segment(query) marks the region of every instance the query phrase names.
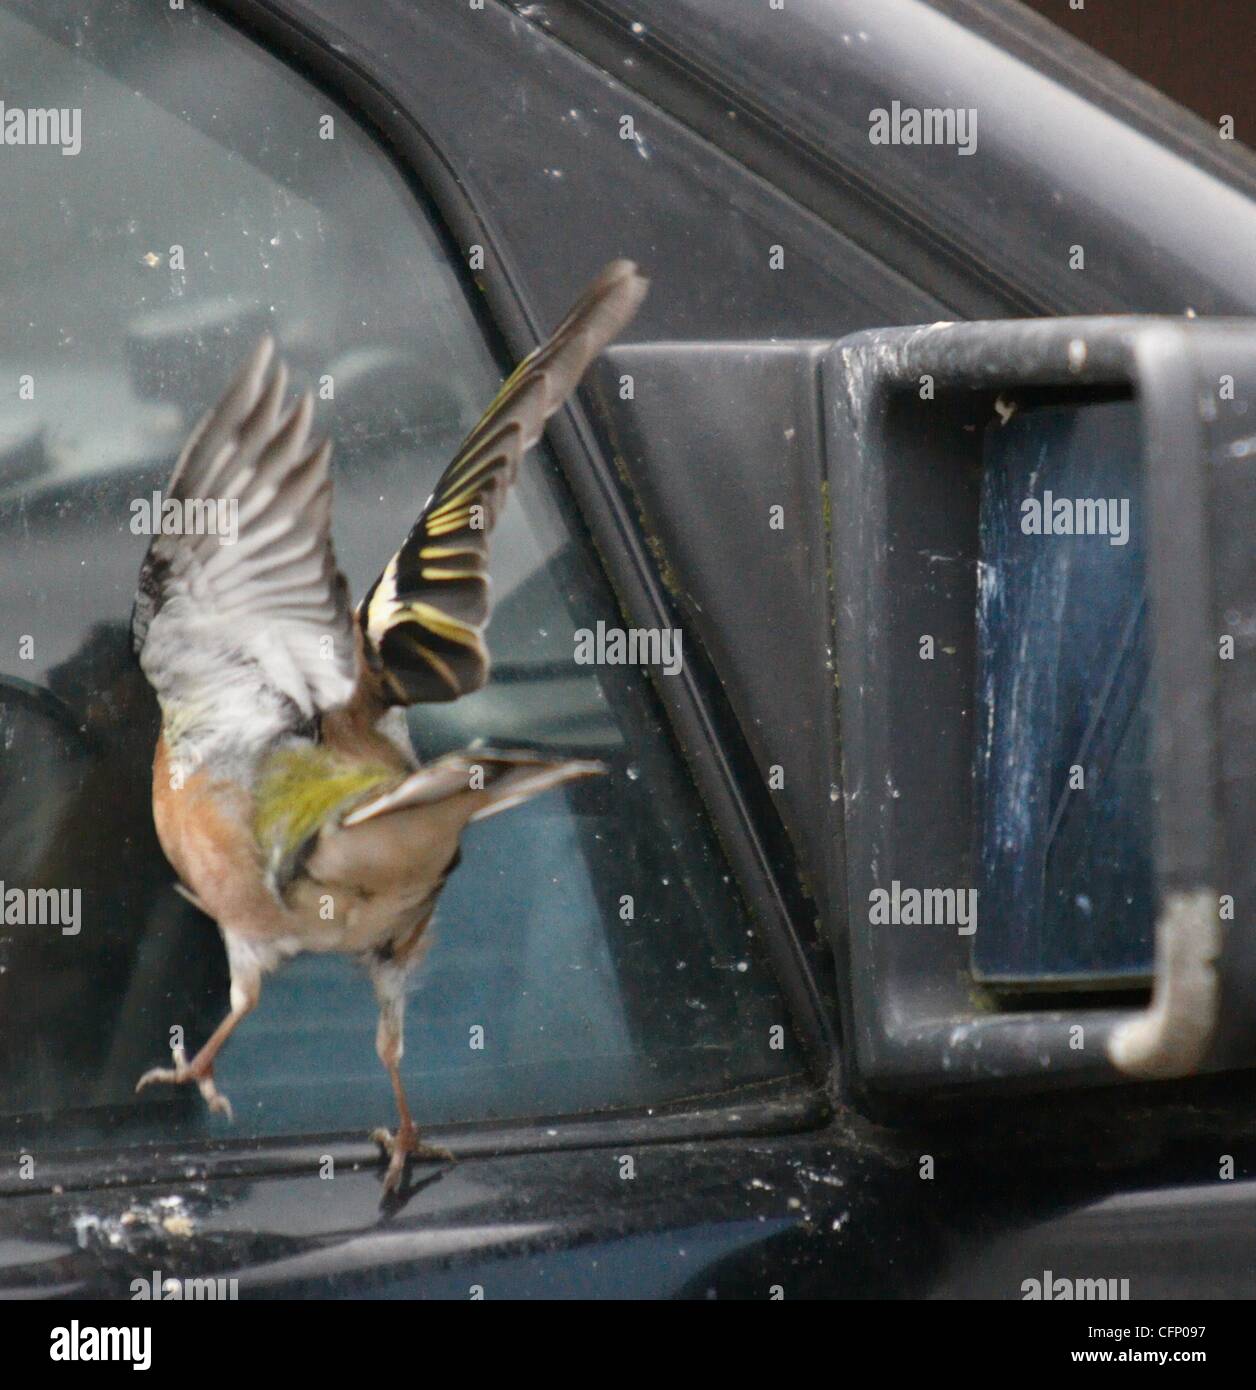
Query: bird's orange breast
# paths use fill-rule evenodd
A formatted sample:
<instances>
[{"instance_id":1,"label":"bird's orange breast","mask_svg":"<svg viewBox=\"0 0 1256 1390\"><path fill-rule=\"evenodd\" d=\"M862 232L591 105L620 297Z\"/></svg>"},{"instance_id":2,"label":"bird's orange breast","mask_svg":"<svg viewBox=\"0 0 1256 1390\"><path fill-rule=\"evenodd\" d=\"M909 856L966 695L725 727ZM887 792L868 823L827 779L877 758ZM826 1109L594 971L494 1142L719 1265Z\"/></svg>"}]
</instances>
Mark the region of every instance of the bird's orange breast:
<instances>
[{"instance_id":1,"label":"bird's orange breast","mask_svg":"<svg viewBox=\"0 0 1256 1390\"><path fill-rule=\"evenodd\" d=\"M263 937L292 930L288 915L266 887L252 828L252 797L248 791L214 776L211 769L198 769L184 776L171 757L164 736L158 740L153 767L153 820L163 849L180 878L218 922L246 935Z\"/></svg>"}]
</instances>

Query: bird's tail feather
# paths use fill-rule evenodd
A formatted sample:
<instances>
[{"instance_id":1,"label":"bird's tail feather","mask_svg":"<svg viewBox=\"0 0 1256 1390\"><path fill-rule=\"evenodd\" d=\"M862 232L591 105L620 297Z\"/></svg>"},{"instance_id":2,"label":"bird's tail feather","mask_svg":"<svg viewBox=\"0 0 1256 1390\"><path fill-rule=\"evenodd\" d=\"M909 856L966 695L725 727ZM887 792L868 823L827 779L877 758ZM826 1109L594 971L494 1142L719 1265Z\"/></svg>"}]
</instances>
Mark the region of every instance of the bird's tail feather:
<instances>
[{"instance_id":1,"label":"bird's tail feather","mask_svg":"<svg viewBox=\"0 0 1256 1390\"><path fill-rule=\"evenodd\" d=\"M528 751L499 751L477 748L448 754L417 770L387 792L358 804L340 822L347 829L380 816L462 796L469 797L467 821L479 821L565 783L605 772L603 764L593 761L568 758L549 758Z\"/></svg>"}]
</instances>

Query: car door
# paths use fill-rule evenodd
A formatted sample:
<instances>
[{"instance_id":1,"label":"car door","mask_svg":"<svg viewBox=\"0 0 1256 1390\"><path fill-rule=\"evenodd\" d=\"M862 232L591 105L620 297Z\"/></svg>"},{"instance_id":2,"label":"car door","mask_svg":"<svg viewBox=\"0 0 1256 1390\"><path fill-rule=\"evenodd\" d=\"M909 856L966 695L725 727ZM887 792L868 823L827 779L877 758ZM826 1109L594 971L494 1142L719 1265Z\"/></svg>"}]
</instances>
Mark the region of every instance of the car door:
<instances>
[{"instance_id":1,"label":"car door","mask_svg":"<svg viewBox=\"0 0 1256 1390\"><path fill-rule=\"evenodd\" d=\"M1129 1277L1142 1297L1164 1289L1165 1220L1183 1229L1195 1293L1252 1287L1241 1079L1123 1088L1106 1060L1065 1093L1070 996L1052 1068L1022 1006L995 1008L1009 1044L996 1066L972 1057L969 956L927 954L896 988L904 951L866 923L866 872L880 850L858 811L843 608L856 500L839 418L861 329L1055 314L1252 312L1250 175L1166 109L1148 115L1081 65L1030 64L1009 30L918 4L744 4L353 5L346 0L244 0L172 9L5 0L8 105L81 112L81 150L28 147L9 211L7 406L0 518L5 547L4 864L7 886L81 893L80 930L20 923L5 942L5 1289L125 1297L174 1281L227 1278L242 1296L1018 1296L1042 1268ZM180 1030L199 1038L222 1011L226 978L213 927L175 894L146 815L154 710L124 637L141 542L129 520L166 477L180 438L254 334L274 328L337 444L337 547L356 594L369 582L510 363L532 348L598 266L620 254L638 259L654 283L642 313L531 462L496 559L495 684L453 707L412 711L411 737L424 757L480 736L601 757L609 777L484 826L470 841L412 1005L407 1076L419 1114L461 1162L415 1178L398 1211L379 1211L380 1165L364 1134L388 1113L366 984L342 962L301 960L274 981L222 1064L239 1122L225 1129L184 1096L131 1100L130 1085ZM978 111L973 150L871 140L875 111L931 108L952 72L966 75L949 107ZM603 626L685 634L677 672L574 663L574 635ZM974 575L947 492L912 552ZM952 672L935 739L965 767L964 676ZM966 854L968 824L949 802L903 833ZM884 1067L877 1008L928 1042ZM1214 1203L1219 1135L1232 1160L1224 1221ZM922 800L944 784L933 770L911 789ZM874 742L870 774L896 798Z\"/></svg>"}]
</instances>

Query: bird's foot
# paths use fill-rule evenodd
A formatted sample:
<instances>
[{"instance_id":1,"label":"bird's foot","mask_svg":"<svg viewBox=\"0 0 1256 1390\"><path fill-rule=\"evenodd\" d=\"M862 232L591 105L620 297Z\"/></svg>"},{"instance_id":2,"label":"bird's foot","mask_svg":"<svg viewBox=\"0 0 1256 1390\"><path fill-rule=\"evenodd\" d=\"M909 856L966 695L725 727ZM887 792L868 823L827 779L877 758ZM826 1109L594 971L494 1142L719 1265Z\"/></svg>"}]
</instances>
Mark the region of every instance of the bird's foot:
<instances>
[{"instance_id":1,"label":"bird's foot","mask_svg":"<svg viewBox=\"0 0 1256 1390\"><path fill-rule=\"evenodd\" d=\"M370 1137L390 1159L384 1183L384 1195L388 1196L395 1192L401 1183L407 1162L411 1158L422 1161L456 1162L455 1154L443 1147L429 1144L422 1141L417 1127L412 1123L405 1123L400 1126L395 1136L390 1130L381 1127L372 1131Z\"/></svg>"},{"instance_id":2,"label":"bird's foot","mask_svg":"<svg viewBox=\"0 0 1256 1390\"><path fill-rule=\"evenodd\" d=\"M183 1046L176 1046L172 1048L174 1068L154 1068L145 1073L139 1080L135 1088L137 1093L154 1083L180 1084L195 1083L211 1112L224 1115L230 1121L233 1117L232 1107L227 1097L219 1092L215 1084L212 1065L197 1066L196 1062L188 1063Z\"/></svg>"}]
</instances>

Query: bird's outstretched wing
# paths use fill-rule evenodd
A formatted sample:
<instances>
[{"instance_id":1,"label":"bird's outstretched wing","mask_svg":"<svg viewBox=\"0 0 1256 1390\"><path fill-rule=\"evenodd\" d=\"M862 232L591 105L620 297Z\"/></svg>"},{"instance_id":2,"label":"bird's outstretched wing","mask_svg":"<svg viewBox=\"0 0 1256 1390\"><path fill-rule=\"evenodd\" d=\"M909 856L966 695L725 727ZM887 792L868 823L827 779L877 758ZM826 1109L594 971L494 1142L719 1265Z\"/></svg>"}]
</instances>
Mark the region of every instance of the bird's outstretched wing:
<instances>
[{"instance_id":1,"label":"bird's outstretched wing","mask_svg":"<svg viewBox=\"0 0 1256 1390\"><path fill-rule=\"evenodd\" d=\"M517 367L439 480L410 533L357 608L367 663L386 703L446 702L481 687L488 678L489 658L483 635L489 616L488 541L524 453L537 442L549 417L568 399L590 362L630 322L649 285L629 260L610 263L547 341Z\"/></svg>"},{"instance_id":2,"label":"bird's outstretched wing","mask_svg":"<svg viewBox=\"0 0 1256 1390\"><path fill-rule=\"evenodd\" d=\"M309 440L313 404L308 394L286 407L287 373L268 336L259 343L220 401L192 431L161 502L171 533L155 534L143 563L132 621L132 642L161 703L167 726L252 743L309 724L317 713L344 703L355 687L356 640L345 582L337 567L330 537L331 498L330 443Z\"/></svg>"}]
</instances>

